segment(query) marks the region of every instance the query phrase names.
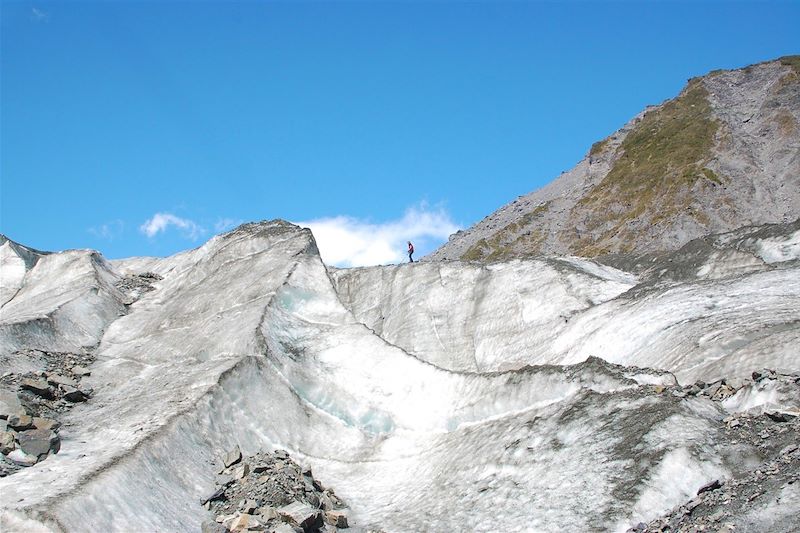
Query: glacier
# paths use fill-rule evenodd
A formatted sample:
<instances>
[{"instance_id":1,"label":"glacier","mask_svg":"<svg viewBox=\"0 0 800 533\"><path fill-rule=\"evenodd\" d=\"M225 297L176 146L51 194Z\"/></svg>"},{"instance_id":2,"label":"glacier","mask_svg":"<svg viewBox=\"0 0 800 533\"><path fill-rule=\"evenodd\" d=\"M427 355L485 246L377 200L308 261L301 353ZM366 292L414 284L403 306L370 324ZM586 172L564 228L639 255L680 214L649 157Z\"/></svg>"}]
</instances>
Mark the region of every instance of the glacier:
<instances>
[{"instance_id":1,"label":"glacier","mask_svg":"<svg viewBox=\"0 0 800 533\"><path fill-rule=\"evenodd\" d=\"M680 385L746 377L765 366L789 374L800 370L800 229L797 222L777 228L752 228L708 238L645 264L605 264L572 257L547 257L493 264L434 262L346 269L325 266L310 231L279 221L245 224L197 248L171 257L107 260L92 250L41 253L4 238L0 247L0 373L42 370L34 350L92 353L92 399L64 413L60 453L0 480L0 525L4 531L196 531L207 517L199 502L214 484L214 466L224 451L238 444L244 453L283 448L315 470L315 474L349 503L354 523L390 531L623 531L637 522L651 520L693 497L703 484L748 472L766 453L751 443L725 438L726 419L731 413L773 410L800 415L796 384L750 383L722 402L679 394ZM129 294L117 288L120 278L147 272L160 276L151 292ZM761 523L800 511L792 503L763 514Z\"/></svg>"}]
</instances>

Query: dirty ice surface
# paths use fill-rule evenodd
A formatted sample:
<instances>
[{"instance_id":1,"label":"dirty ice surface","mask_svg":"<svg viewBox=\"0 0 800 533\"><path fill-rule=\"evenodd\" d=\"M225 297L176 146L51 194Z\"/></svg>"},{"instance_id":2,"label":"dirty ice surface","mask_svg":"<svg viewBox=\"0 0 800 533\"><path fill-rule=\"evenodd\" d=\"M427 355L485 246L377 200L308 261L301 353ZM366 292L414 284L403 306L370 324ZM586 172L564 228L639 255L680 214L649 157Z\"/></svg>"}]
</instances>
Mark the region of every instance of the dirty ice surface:
<instances>
[{"instance_id":1,"label":"dirty ice surface","mask_svg":"<svg viewBox=\"0 0 800 533\"><path fill-rule=\"evenodd\" d=\"M91 251L74 251L37 256L18 245L0 247L5 302L0 309L0 364L13 364L24 348L91 352L97 357L90 379L96 396L65 414L61 453L0 481L0 520L5 530L60 529L70 531L197 531L206 516L198 501L213 487L214 463L222 452L238 444L245 454L280 446L306 464L352 508L351 522L392 531L522 531L619 530L654 517L693 496L701 485L743 468L746 445L729 446L717 439L727 408L705 398L682 398L655 392L663 384L746 374L765 366L798 370L800 278L797 261L758 261L758 268L722 278L640 286L641 276L576 258L547 258L486 266L452 262L341 270L325 268L310 232L279 221L243 225L195 250L164 259L142 258L109 262ZM779 390L753 388L729 399L731 411L796 401ZM131 305L113 284L123 275L150 271L164 277Z\"/></svg>"}]
</instances>

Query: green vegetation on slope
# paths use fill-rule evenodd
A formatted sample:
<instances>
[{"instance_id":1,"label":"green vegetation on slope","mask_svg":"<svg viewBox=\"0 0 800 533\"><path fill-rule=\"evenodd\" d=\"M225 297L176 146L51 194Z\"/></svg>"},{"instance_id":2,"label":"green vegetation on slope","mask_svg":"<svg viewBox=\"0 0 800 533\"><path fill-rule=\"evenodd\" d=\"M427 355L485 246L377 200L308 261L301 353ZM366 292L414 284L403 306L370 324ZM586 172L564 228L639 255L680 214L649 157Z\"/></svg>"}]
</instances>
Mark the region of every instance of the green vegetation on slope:
<instances>
[{"instance_id":1,"label":"green vegetation on slope","mask_svg":"<svg viewBox=\"0 0 800 533\"><path fill-rule=\"evenodd\" d=\"M693 79L680 96L647 113L625 139L619 149L620 156L605 179L575 206L572 215L585 220L588 231L570 247L575 254L594 256L614 251L627 251L636 235L627 235L625 227L628 222L649 212L654 213L649 217L651 223L667 220L679 210L685 209L691 202L688 192L700 179L718 185L724 181L712 171L704 166L713 147L718 125L713 118L706 91L700 79ZM618 250L608 241L619 234L630 243ZM593 238L588 232L600 232Z\"/></svg>"},{"instance_id":2,"label":"green vegetation on slope","mask_svg":"<svg viewBox=\"0 0 800 533\"><path fill-rule=\"evenodd\" d=\"M525 231L527 227L549 210L551 202L547 202L538 206L534 210L523 215L520 219L505 226L494 234L488 239L481 239L468 249L460 258L466 261L500 261L509 259L515 256L524 255L524 252L531 253L537 252L539 247L544 240L543 234L538 230Z\"/></svg>"},{"instance_id":3,"label":"green vegetation on slope","mask_svg":"<svg viewBox=\"0 0 800 533\"><path fill-rule=\"evenodd\" d=\"M780 58L781 65L790 66L800 75L800 55L792 55L790 56L785 56Z\"/></svg>"}]
</instances>

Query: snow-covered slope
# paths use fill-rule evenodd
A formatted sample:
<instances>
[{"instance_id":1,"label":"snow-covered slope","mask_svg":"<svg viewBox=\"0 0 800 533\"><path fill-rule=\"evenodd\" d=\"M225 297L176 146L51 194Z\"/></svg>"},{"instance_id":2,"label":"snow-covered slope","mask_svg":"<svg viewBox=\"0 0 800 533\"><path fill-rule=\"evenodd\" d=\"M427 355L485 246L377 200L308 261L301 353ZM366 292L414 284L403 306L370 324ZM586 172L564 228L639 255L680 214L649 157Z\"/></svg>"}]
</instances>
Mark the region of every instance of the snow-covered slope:
<instances>
[{"instance_id":1,"label":"snow-covered slope","mask_svg":"<svg viewBox=\"0 0 800 533\"><path fill-rule=\"evenodd\" d=\"M0 481L0 521L3 531L197 531L206 515L199 502L213 487L213 466L222 452L238 444L245 453L281 447L314 468L315 475L349 503L353 523L397 531L514 531L623 530L641 520L651 520L688 499L707 481L745 473L765 453L754 444L725 439L727 409L717 401L681 392L671 371L683 379L746 372L777 363L798 371L797 353L786 347L798 341L800 273L788 236L775 235L752 241L752 250L783 250L731 275L678 281L646 271L635 274L575 258L520 261L488 267L456 263L341 270L325 268L310 232L280 221L244 225L194 250L166 259L147 258L108 262L88 251L45 255L24 273L16 294L0 308L1 362L14 372L29 348L52 342L61 350L91 350L96 359L89 377L95 396L64 414L60 453ZM773 409L796 410L791 390L745 387L731 400L730 411L757 408L768 397ZM122 276L147 271L163 276L134 303L114 286ZM18 264L10 247L3 264Z\"/></svg>"}]
</instances>

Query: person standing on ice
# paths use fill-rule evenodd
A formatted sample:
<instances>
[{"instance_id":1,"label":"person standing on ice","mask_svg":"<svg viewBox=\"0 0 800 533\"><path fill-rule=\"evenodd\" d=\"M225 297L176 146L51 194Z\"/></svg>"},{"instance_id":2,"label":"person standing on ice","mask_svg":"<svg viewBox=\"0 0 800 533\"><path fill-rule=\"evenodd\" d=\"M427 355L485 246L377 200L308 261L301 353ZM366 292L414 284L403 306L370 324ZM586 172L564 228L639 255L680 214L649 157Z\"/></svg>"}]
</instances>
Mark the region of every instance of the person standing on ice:
<instances>
[{"instance_id":1,"label":"person standing on ice","mask_svg":"<svg viewBox=\"0 0 800 533\"><path fill-rule=\"evenodd\" d=\"M409 242L408 240L408 252L409 262L412 263L414 262L412 256L414 252L414 247L410 240Z\"/></svg>"}]
</instances>

